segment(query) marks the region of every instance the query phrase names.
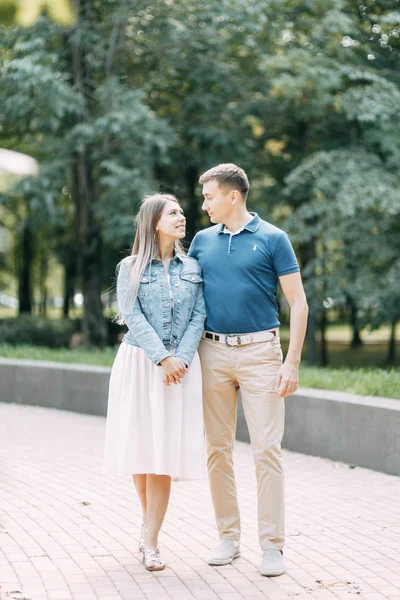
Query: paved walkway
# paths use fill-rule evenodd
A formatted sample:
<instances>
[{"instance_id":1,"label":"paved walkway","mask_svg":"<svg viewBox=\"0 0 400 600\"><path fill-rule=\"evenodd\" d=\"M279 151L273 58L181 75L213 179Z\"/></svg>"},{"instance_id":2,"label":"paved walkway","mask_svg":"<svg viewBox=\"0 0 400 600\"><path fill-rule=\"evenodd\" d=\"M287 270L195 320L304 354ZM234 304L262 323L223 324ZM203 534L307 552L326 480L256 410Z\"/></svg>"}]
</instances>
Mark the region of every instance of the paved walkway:
<instances>
[{"instance_id":1,"label":"paved walkway","mask_svg":"<svg viewBox=\"0 0 400 600\"><path fill-rule=\"evenodd\" d=\"M1 600L30 598L34 600L168 600L185 600L296 599L352 599L352 594L361 599L378 600L385 598L400 599L400 478L348 466L323 459L285 452L287 482L287 544L285 552L287 574L270 580L257 573L260 556L257 539L255 482L250 446L237 443L236 460L243 529L242 556L229 566L212 568L204 561L216 539L208 482L174 484L170 507L160 541L162 554L168 562L168 569L157 574L147 573L140 562L136 544L141 522L139 505L130 478L105 478L102 474L102 452L105 423L104 418L35 407L0 404L0 566Z\"/></svg>"}]
</instances>

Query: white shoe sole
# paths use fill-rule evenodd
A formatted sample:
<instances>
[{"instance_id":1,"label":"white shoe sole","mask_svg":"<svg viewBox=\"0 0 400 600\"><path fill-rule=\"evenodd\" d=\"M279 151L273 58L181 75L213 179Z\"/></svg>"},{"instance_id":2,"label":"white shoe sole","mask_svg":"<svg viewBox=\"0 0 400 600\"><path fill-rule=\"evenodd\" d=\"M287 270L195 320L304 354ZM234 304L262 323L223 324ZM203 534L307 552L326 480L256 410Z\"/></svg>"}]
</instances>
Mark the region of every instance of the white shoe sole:
<instances>
[{"instance_id":1,"label":"white shoe sole","mask_svg":"<svg viewBox=\"0 0 400 600\"><path fill-rule=\"evenodd\" d=\"M260 569L260 573L262 576L269 577L274 577L282 575L285 573L285 570L274 571L264 572Z\"/></svg>"},{"instance_id":2,"label":"white shoe sole","mask_svg":"<svg viewBox=\"0 0 400 600\"><path fill-rule=\"evenodd\" d=\"M240 557L240 548L239 548L234 552L233 556L223 559L210 559L206 562L211 566L221 566L229 564L231 564L234 559Z\"/></svg>"}]
</instances>

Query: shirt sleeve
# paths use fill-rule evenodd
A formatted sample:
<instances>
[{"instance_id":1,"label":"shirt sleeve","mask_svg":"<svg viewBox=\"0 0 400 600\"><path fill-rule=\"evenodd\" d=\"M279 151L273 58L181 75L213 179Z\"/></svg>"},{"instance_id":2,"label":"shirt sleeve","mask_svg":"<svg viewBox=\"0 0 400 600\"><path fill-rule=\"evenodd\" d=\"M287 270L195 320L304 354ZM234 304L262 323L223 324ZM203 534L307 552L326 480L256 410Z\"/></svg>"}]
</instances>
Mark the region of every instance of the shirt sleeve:
<instances>
[{"instance_id":1,"label":"shirt sleeve","mask_svg":"<svg viewBox=\"0 0 400 600\"><path fill-rule=\"evenodd\" d=\"M206 315L204 298L203 293L203 283L198 284L195 304L189 323L176 351L175 356L181 359L185 363L188 368L197 349L203 332Z\"/></svg>"},{"instance_id":2,"label":"shirt sleeve","mask_svg":"<svg viewBox=\"0 0 400 600\"><path fill-rule=\"evenodd\" d=\"M196 234L192 241L187 254L189 257L198 258L197 254L196 243L197 234Z\"/></svg>"},{"instance_id":3,"label":"shirt sleeve","mask_svg":"<svg viewBox=\"0 0 400 600\"><path fill-rule=\"evenodd\" d=\"M153 363L157 365L165 358L172 355L165 347L157 333L147 320L143 312L138 298L136 298L134 305L130 306L128 302L128 296L129 270L124 262L122 262L119 271L117 279L117 298L120 312L129 330L134 337L138 345L142 348Z\"/></svg>"},{"instance_id":4,"label":"shirt sleeve","mask_svg":"<svg viewBox=\"0 0 400 600\"><path fill-rule=\"evenodd\" d=\"M290 241L286 233L283 232L278 240L273 257L273 262L274 268L278 277L284 275L300 271L296 256Z\"/></svg>"}]
</instances>

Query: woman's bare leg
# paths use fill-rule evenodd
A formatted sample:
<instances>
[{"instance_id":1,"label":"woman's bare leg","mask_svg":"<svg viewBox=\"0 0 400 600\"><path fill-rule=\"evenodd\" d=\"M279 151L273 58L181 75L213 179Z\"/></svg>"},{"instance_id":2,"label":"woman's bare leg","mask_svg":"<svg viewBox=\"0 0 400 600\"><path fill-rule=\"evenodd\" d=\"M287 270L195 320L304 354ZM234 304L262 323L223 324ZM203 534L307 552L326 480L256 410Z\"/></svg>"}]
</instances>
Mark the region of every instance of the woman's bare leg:
<instances>
[{"instance_id":1,"label":"woman's bare leg","mask_svg":"<svg viewBox=\"0 0 400 600\"><path fill-rule=\"evenodd\" d=\"M146 525L147 501L146 492L147 478L147 474L137 474L132 476L133 478L136 489L141 503L143 519L143 524Z\"/></svg>"},{"instance_id":2,"label":"woman's bare leg","mask_svg":"<svg viewBox=\"0 0 400 600\"><path fill-rule=\"evenodd\" d=\"M145 549L153 549L157 548L158 536L165 516L169 501L171 485L171 477L164 475L147 474L146 497L146 518Z\"/></svg>"}]
</instances>

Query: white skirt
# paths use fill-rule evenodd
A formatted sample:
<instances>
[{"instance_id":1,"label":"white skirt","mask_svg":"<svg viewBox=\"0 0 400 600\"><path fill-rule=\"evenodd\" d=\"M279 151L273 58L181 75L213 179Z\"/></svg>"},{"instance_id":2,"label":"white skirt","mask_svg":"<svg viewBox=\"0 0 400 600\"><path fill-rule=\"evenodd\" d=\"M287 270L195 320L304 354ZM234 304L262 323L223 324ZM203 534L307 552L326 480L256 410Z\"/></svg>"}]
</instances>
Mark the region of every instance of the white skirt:
<instances>
[{"instance_id":1,"label":"white skirt","mask_svg":"<svg viewBox=\"0 0 400 600\"><path fill-rule=\"evenodd\" d=\"M205 456L203 422L201 369L200 361L197 351L181 384L167 386L163 384L164 370L152 362L141 348L122 342L112 368L109 391L104 460L104 472L123 475L142 474L148 473L171 476L175 480L187 480L202 479L205 475Z\"/></svg>"}]
</instances>

